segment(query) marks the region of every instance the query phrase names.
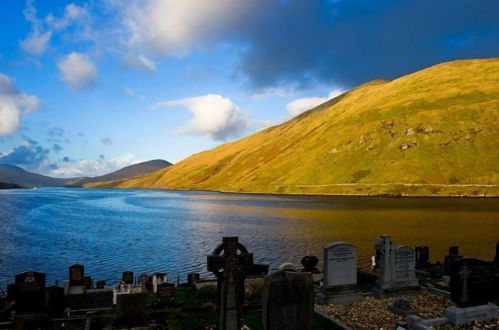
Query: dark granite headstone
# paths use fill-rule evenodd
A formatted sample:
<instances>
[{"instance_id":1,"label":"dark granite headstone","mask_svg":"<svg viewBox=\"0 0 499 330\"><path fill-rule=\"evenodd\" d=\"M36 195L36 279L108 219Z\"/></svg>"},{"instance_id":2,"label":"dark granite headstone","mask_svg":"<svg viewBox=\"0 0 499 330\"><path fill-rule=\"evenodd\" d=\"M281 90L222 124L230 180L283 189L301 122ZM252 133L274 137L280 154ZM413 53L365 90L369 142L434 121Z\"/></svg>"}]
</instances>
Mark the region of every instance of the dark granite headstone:
<instances>
[{"instance_id":1,"label":"dark granite headstone","mask_svg":"<svg viewBox=\"0 0 499 330\"><path fill-rule=\"evenodd\" d=\"M244 276L242 269L253 264L253 254L248 252L246 248L238 242L238 237L223 237L223 243L217 246L211 255L207 256L207 268L216 275L218 281L220 314L220 330L239 330L241 327L240 322L241 312L241 308L244 301Z\"/></svg>"},{"instance_id":2,"label":"dark granite headstone","mask_svg":"<svg viewBox=\"0 0 499 330\"><path fill-rule=\"evenodd\" d=\"M450 282L451 292L451 299L455 302L458 307L465 307L483 305L487 304L487 301L493 297L495 289L495 269L493 262L490 262L472 258L466 258L458 259L455 257L451 263L451 278Z\"/></svg>"},{"instance_id":3,"label":"dark granite headstone","mask_svg":"<svg viewBox=\"0 0 499 330\"><path fill-rule=\"evenodd\" d=\"M302 271L305 272L317 273L319 272L317 268L316 267L319 261L319 259L315 256L306 256L301 259L301 263L303 266L304 267Z\"/></svg>"},{"instance_id":4,"label":"dark granite headstone","mask_svg":"<svg viewBox=\"0 0 499 330\"><path fill-rule=\"evenodd\" d=\"M450 246L448 252L449 250L448 255L451 256L459 256L459 246Z\"/></svg>"},{"instance_id":5,"label":"dark granite headstone","mask_svg":"<svg viewBox=\"0 0 499 330\"><path fill-rule=\"evenodd\" d=\"M113 307L113 291L110 289L93 289L81 294L72 294L66 296L66 303L68 308L75 310Z\"/></svg>"},{"instance_id":6,"label":"dark granite headstone","mask_svg":"<svg viewBox=\"0 0 499 330\"><path fill-rule=\"evenodd\" d=\"M76 264L69 267L69 286L84 286L84 266L79 264Z\"/></svg>"},{"instance_id":7,"label":"dark granite headstone","mask_svg":"<svg viewBox=\"0 0 499 330\"><path fill-rule=\"evenodd\" d=\"M189 273L187 276L187 284L192 287L196 284L195 283L199 281L200 279L200 274L198 273Z\"/></svg>"},{"instance_id":8,"label":"dark granite headstone","mask_svg":"<svg viewBox=\"0 0 499 330\"><path fill-rule=\"evenodd\" d=\"M459 247L457 246L450 246L449 249L448 254L449 255L445 256L444 263L444 270L445 274L450 275L451 275L451 264L453 260L456 260L464 258L463 257L459 255Z\"/></svg>"},{"instance_id":9,"label":"dark granite headstone","mask_svg":"<svg viewBox=\"0 0 499 330\"><path fill-rule=\"evenodd\" d=\"M495 261L496 272L499 272L499 242L497 242L496 245L496 250L495 257L494 261Z\"/></svg>"},{"instance_id":10,"label":"dark granite headstone","mask_svg":"<svg viewBox=\"0 0 499 330\"><path fill-rule=\"evenodd\" d=\"M304 330L311 329L313 317L314 294L313 287L313 281L311 273L303 272L279 271L265 278L262 311L263 322L265 330Z\"/></svg>"},{"instance_id":11,"label":"dark granite headstone","mask_svg":"<svg viewBox=\"0 0 499 330\"><path fill-rule=\"evenodd\" d=\"M15 276L16 292L16 310L18 313L29 312L27 313L36 312L41 312L45 310L45 274L40 272L28 271L29 272L22 273Z\"/></svg>"},{"instance_id":12,"label":"dark granite headstone","mask_svg":"<svg viewBox=\"0 0 499 330\"><path fill-rule=\"evenodd\" d=\"M134 273L130 271L127 271L122 273L122 279L125 284L130 284L128 285L134 284Z\"/></svg>"},{"instance_id":13,"label":"dark granite headstone","mask_svg":"<svg viewBox=\"0 0 499 330\"><path fill-rule=\"evenodd\" d=\"M166 283L162 283L157 286L157 293L156 291L157 302L161 304L165 304L173 301L174 297L175 290L175 286L173 283L169 283L165 282Z\"/></svg>"},{"instance_id":14,"label":"dark granite headstone","mask_svg":"<svg viewBox=\"0 0 499 330\"><path fill-rule=\"evenodd\" d=\"M147 311L147 293L139 293L137 294L122 294L117 296L115 325L138 325L143 323L146 317Z\"/></svg>"},{"instance_id":15,"label":"dark granite headstone","mask_svg":"<svg viewBox=\"0 0 499 330\"><path fill-rule=\"evenodd\" d=\"M51 286L46 288L46 304L47 310L51 316L62 316L65 308L65 301L64 288L57 286Z\"/></svg>"},{"instance_id":16,"label":"dark granite headstone","mask_svg":"<svg viewBox=\"0 0 499 330\"><path fill-rule=\"evenodd\" d=\"M107 283L103 280L100 280L96 282L96 287L97 289L101 289L105 288L106 284Z\"/></svg>"},{"instance_id":17,"label":"dark granite headstone","mask_svg":"<svg viewBox=\"0 0 499 330\"><path fill-rule=\"evenodd\" d=\"M430 260L430 256L429 247L427 246L419 246L415 248L416 268L420 269L421 268L426 268L431 266Z\"/></svg>"},{"instance_id":18,"label":"dark granite headstone","mask_svg":"<svg viewBox=\"0 0 499 330\"><path fill-rule=\"evenodd\" d=\"M91 276L85 276L84 279L84 285L87 290L93 288L93 281Z\"/></svg>"}]
</instances>

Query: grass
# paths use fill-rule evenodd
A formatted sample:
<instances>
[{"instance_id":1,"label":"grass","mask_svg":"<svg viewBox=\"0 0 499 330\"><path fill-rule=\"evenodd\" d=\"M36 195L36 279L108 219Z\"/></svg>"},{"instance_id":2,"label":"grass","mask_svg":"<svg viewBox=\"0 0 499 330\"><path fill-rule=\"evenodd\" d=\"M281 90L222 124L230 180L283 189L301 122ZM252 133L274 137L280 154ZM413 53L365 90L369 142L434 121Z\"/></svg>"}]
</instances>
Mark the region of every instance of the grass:
<instances>
[{"instance_id":1,"label":"grass","mask_svg":"<svg viewBox=\"0 0 499 330\"><path fill-rule=\"evenodd\" d=\"M247 137L189 157L169 168L139 178L87 185L91 187L153 188L242 192L313 194L379 194L424 195L499 195L499 125L499 58L448 62L388 82L378 81L362 85L280 125L269 128Z\"/></svg>"}]
</instances>

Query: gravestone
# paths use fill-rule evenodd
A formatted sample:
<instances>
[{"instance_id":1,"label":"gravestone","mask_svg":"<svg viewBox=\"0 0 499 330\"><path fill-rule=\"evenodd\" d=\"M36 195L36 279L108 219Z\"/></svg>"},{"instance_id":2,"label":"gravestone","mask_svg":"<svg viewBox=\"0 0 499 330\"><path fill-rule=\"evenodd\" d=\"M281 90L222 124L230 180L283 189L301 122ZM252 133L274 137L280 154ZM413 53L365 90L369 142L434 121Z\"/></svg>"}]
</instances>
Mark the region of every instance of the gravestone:
<instances>
[{"instance_id":1,"label":"gravestone","mask_svg":"<svg viewBox=\"0 0 499 330\"><path fill-rule=\"evenodd\" d=\"M316 267L319 261L319 259L315 256L305 256L301 259L301 263L303 266L304 267L302 271L305 272L310 272L314 274L320 273L319 272L319 271Z\"/></svg>"},{"instance_id":2,"label":"gravestone","mask_svg":"<svg viewBox=\"0 0 499 330\"><path fill-rule=\"evenodd\" d=\"M157 272L158 273L154 273L152 277L152 290L155 294L157 291L157 287L159 284L167 282L168 278L168 277L167 273L163 273Z\"/></svg>"},{"instance_id":3,"label":"gravestone","mask_svg":"<svg viewBox=\"0 0 499 330\"><path fill-rule=\"evenodd\" d=\"M448 251L448 255L446 257L445 255L444 264L444 271L446 275L450 275L451 271L451 263L453 259L457 259L455 257L463 258L459 254L459 246L450 246Z\"/></svg>"},{"instance_id":4,"label":"gravestone","mask_svg":"<svg viewBox=\"0 0 499 330\"><path fill-rule=\"evenodd\" d=\"M92 289L93 287L93 281L91 276L85 276L84 279L84 283L85 289Z\"/></svg>"},{"instance_id":5,"label":"gravestone","mask_svg":"<svg viewBox=\"0 0 499 330\"><path fill-rule=\"evenodd\" d=\"M32 271L27 271L29 272L22 273L15 276L15 282L16 288L15 292L16 310L17 313L28 313L43 312L45 309L45 279L46 275L43 273Z\"/></svg>"},{"instance_id":6,"label":"gravestone","mask_svg":"<svg viewBox=\"0 0 499 330\"><path fill-rule=\"evenodd\" d=\"M76 264L69 267L69 283L66 289L66 293L69 294L82 294L85 292L84 273L84 266L79 264Z\"/></svg>"},{"instance_id":7,"label":"gravestone","mask_svg":"<svg viewBox=\"0 0 499 330\"><path fill-rule=\"evenodd\" d=\"M419 269L431 267L430 258L429 247L427 246L419 246L415 248L416 268Z\"/></svg>"},{"instance_id":8,"label":"gravestone","mask_svg":"<svg viewBox=\"0 0 499 330\"><path fill-rule=\"evenodd\" d=\"M323 284L321 287L321 291L319 295L319 299L323 304L356 302L361 300L363 296L360 292L357 283L357 256L356 247L348 243L342 242L336 242L324 247L324 260L323 258L324 268Z\"/></svg>"},{"instance_id":9,"label":"gravestone","mask_svg":"<svg viewBox=\"0 0 499 330\"><path fill-rule=\"evenodd\" d=\"M132 285L134 284L134 273L130 271L127 271L122 273L122 280L125 284Z\"/></svg>"},{"instance_id":10,"label":"gravestone","mask_svg":"<svg viewBox=\"0 0 499 330\"><path fill-rule=\"evenodd\" d=\"M46 288L46 305L49 315L54 316L62 316L64 312L65 307L65 303L64 288L57 286L51 286Z\"/></svg>"},{"instance_id":11,"label":"gravestone","mask_svg":"<svg viewBox=\"0 0 499 330\"><path fill-rule=\"evenodd\" d=\"M141 274L139 277L139 283L143 290L146 291L153 291L152 284L152 277L151 277L146 274Z\"/></svg>"},{"instance_id":12,"label":"gravestone","mask_svg":"<svg viewBox=\"0 0 499 330\"><path fill-rule=\"evenodd\" d=\"M212 254L207 257L207 268L217 276L218 283L220 306L220 330L239 330L241 327L240 321L241 313L241 307L244 297L244 287L241 278L243 276L241 271L243 267L253 264L253 254L249 253L245 247L238 242L238 237L223 237L223 243L217 246L214 250Z\"/></svg>"},{"instance_id":13,"label":"gravestone","mask_svg":"<svg viewBox=\"0 0 499 330\"><path fill-rule=\"evenodd\" d=\"M106 281L102 280L100 280L96 282L96 288L99 289L104 289L106 285Z\"/></svg>"},{"instance_id":14,"label":"gravestone","mask_svg":"<svg viewBox=\"0 0 499 330\"><path fill-rule=\"evenodd\" d=\"M190 287L194 287L195 283L197 283L200 279L200 274L198 273L191 273L187 274L187 283Z\"/></svg>"},{"instance_id":15,"label":"gravestone","mask_svg":"<svg viewBox=\"0 0 499 330\"><path fill-rule=\"evenodd\" d=\"M122 325L130 326L133 325L138 325L143 324L147 315L147 293L136 293L134 294L125 294L117 296L116 311L116 315L114 324L119 326Z\"/></svg>"},{"instance_id":16,"label":"gravestone","mask_svg":"<svg viewBox=\"0 0 499 330\"><path fill-rule=\"evenodd\" d=\"M156 292L157 302L160 304L166 304L171 302L174 300L175 286L173 283L162 283L157 286L157 294Z\"/></svg>"},{"instance_id":17,"label":"gravestone","mask_svg":"<svg viewBox=\"0 0 499 330\"><path fill-rule=\"evenodd\" d=\"M497 242L496 245L496 249L494 263L495 261L496 272L499 272L499 242Z\"/></svg>"},{"instance_id":18,"label":"gravestone","mask_svg":"<svg viewBox=\"0 0 499 330\"><path fill-rule=\"evenodd\" d=\"M496 318L498 313L497 306L488 303L488 300L493 298L494 292L496 289L495 268L494 263L472 258L464 258L452 262L451 267L451 279L450 283L451 291L451 299L458 305L447 308L445 314L454 324L459 325L467 324L471 323L475 320L486 320Z\"/></svg>"},{"instance_id":19,"label":"gravestone","mask_svg":"<svg viewBox=\"0 0 499 330\"><path fill-rule=\"evenodd\" d=\"M388 296L392 296L415 293L420 291L420 287L415 274L415 259L414 250L408 247L395 245L387 235L382 235L375 245L376 252L379 257L379 268L378 277L372 290L375 297L379 298L383 298Z\"/></svg>"},{"instance_id":20,"label":"gravestone","mask_svg":"<svg viewBox=\"0 0 499 330\"><path fill-rule=\"evenodd\" d=\"M312 274L307 272L297 272L281 270L265 278L262 308L262 314L264 329L269 330L304 330L311 329L313 317L314 294Z\"/></svg>"}]
</instances>

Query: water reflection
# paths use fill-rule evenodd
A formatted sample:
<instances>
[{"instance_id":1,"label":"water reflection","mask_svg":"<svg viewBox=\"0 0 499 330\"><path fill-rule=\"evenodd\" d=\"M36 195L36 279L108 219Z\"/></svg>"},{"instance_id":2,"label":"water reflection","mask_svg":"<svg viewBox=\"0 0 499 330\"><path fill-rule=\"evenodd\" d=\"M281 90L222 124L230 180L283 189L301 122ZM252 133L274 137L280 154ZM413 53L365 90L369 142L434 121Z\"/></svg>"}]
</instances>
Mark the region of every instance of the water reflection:
<instances>
[{"instance_id":1,"label":"water reflection","mask_svg":"<svg viewBox=\"0 0 499 330\"><path fill-rule=\"evenodd\" d=\"M429 244L433 261L443 258L449 245L460 245L463 255L489 259L493 257L495 244L499 237L499 199L463 199L324 197L310 197L224 194L199 192L170 192L166 191L54 189L0 191L0 238L2 242L0 253L0 284L3 288L16 273L30 269L47 272L48 282L67 279L67 266L76 263L85 263L87 273L94 275L95 280L103 279L113 283L125 269L140 272L167 271L172 277L196 270L206 275L206 257L225 235L237 235L255 256L255 261L269 263L273 269L285 261L299 262L303 255L321 255L323 246L333 241L347 241L358 246L359 260L367 262L379 234L390 234L396 243L412 246Z\"/></svg>"}]
</instances>

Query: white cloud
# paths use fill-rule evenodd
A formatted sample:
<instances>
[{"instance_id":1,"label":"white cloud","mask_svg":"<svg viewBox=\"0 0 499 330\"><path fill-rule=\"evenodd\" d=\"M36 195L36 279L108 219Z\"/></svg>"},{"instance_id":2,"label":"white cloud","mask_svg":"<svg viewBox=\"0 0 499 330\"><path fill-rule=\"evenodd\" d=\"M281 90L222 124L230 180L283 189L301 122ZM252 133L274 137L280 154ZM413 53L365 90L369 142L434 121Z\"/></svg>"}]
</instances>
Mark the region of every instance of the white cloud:
<instances>
[{"instance_id":1,"label":"white cloud","mask_svg":"<svg viewBox=\"0 0 499 330\"><path fill-rule=\"evenodd\" d=\"M169 0L139 0L141 1L119 2L114 2L121 11L124 25L128 35L127 40L131 47L144 46L149 49L162 54L181 54L203 42L208 45L230 32L231 28L252 11L263 0L191 0L187 1Z\"/></svg>"},{"instance_id":2,"label":"white cloud","mask_svg":"<svg viewBox=\"0 0 499 330\"><path fill-rule=\"evenodd\" d=\"M64 12L61 17L57 17L50 13L43 19L37 18L37 11L34 5L34 0L28 0L24 11L23 12L25 20L31 24L31 31L29 35L26 39L20 40L20 46L23 51L29 54L38 56L43 54L47 49L54 31L61 31L67 28L73 24L78 23L84 26L84 30L89 28L83 23L88 22L89 14L86 8L71 3L65 6Z\"/></svg>"},{"instance_id":3,"label":"white cloud","mask_svg":"<svg viewBox=\"0 0 499 330\"><path fill-rule=\"evenodd\" d=\"M125 57L125 64L130 67L139 69L143 70L147 72L156 72L156 67L154 62L146 56L142 54L137 55L129 54Z\"/></svg>"},{"instance_id":4,"label":"white cloud","mask_svg":"<svg viewBox=\"0 0 499 330\"><path fill-rule=\"evenodd\" d=\"M90 87L97 82L98 74L97 70L94 64L91 60L88 55L76 52L72 52L58 62L57 65L62 75L62 80L68 84L72 89L82 89Z\"/></svg>"},{"instance_id":5,"label":"white cloud","mask_svg":"<svg viewBox=\"0 0 499 330\"><path fill-rule=\"evenodd\" d=\"M344 90L339 89L335 89L329 93L328 97L310 97L302 98L295 100L291 102L286 105L286 110L290 115L294 117L319 105L345 92Z\"/></svg>"},{"instance_id":6,"label":"white cloud","mask_svg":"<svg viewBox=\"0 0 499 330\"><path fill-rule=\"evenodd\" d=\"M188 124L179 130L179 133L197 134L201 134L215 140L226 140L232 137L238 137L250 126L251 122L249 114L243 111L229 99L225 98L220 95L209 94L207 95L170 101L160 102L153 106L153 108L179 106L186 107L194 116Z\"/></svg>"},{"instance_id":7,"label":"white cloud","mask_svg":"<svg viewBox=\"0 0 499 330\"><path fill-rule=\"evenodd\" d=\"M95 160L79 160L67 159L67 161L58 162L58 168L53 170L48 174L52 176L70 178L70 177L93 176L97 176L107 174L127 166L142 162L134 157L131 153L127 155L109 158L102 156Z\"/></svg>"},{"instance_id":8,"label":"white cloud","mask_svg":"<svg viewBox=\"0 0 499 330\"><path fill-rule=\"evenodd\" d=\"M127 87L124 88L123 91L126 95L130 96L134 96L135 95L135 91L131 88L127 86Z\"/></svg>"},{"instance_id":9,"label":"white cloud","mask_svg":"<svg viewBox=\"0 0 499 330\"><path fill-rule=\"evenodd\" d=\"M18 90L10 77L4 74L0 73L0 136L8 135L14 132L18 129L20 122L20 114L27 114L37 109L40 105L40 101L36 96L27 94Z\"/></svg>"},{"instance_id":10,"label":"white cloud","mask_svg":"<svg viewBox=\"0 0 499 330\"><path fill-rule=\"evenodd\" d=\"M57 17L50 13L45 19L46 23L51 27L56 30L62 30L77 22L82 22L90 16L86 8L77 5L73 3L71 3L67 5L66 4L63 15L61 17Z\"/></svg>"}]
</instances>

